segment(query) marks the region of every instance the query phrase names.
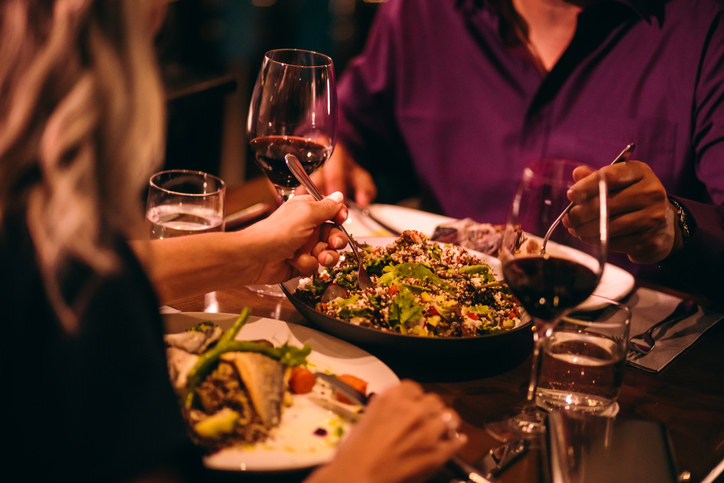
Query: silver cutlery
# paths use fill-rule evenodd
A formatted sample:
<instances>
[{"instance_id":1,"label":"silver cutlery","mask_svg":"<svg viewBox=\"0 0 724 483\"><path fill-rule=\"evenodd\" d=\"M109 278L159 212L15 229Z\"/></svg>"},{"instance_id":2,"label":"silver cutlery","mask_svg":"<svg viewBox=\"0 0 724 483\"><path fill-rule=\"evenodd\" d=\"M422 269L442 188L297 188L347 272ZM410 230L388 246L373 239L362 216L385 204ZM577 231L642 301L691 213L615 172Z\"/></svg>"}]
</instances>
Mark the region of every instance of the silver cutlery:
<instances>
[{"instance_id":1,"label":"silver cutlery","mask_svg":"<svg viewBox=\"0 0 724 483\"><path fill-rule=\"evenodd\" d=\"M368 402L371 395L369 396L356 389L335 376L330 374L317 371L314 373L315 377L322 379L340 393L347 397L350 400L364 407Z\"/></svg>"},{"instance_id":2,"label":"silver cutlery","mask_svg":"<svg viewBox=\"0 0 724 483\"><path fill-rule=\"evenodd\" d=\"M525 453L529 446L530 442L525 439L514 439L506 442L499 446L492 449L476 461L476 466L482 469L488 477L497 475L519 457Z\"/></svg>"},{"instance_id":3,"label":"silver cutlery","mask_svg":"<svg viewBox=\"0 0 724 483\"><path fill-rule=\"evenodd\" d=\"M447 468L464 478L466 483L497 483L497 480L493 476L484 474L483 472L459 458L455 456L447 463Z\"/></svg>"},{"instance_id":4,"label":"silver cutlery","mask_svg":"<svg viewBox=\"0 0 724 483\"><path fill-rule=\"evenodd\" d=\"M647 354L654 348L656 341L653 335L655 330L664 325L676 323L692 315L698 311L698 306L693 300L682 300L677 306L672 313L653 325L645 331L630 338L629 343L629 348L639 355L643 355Z\"/></svg>"},{"instance_id":5,"label":"silver cutlery","mask_svg":"<svg viewBox=\"0 0 724 483\"><path fill-rule=\"evenodd\" d=\"M497 483L497 480L493 478L492 474L487 474L483 471L455 456L447 463L448 469L461 477L465 478L465 483ZM366 406L369 401L370 397L357 390L335 376L319 372L315 372L315 376L325 381L338 391L356 403L362 406ZM507 464L513 459L510 459L504 463Z\"/></svg>"},{"instance_id":6,"label":"silver cutlery","mask_svg":"<svg viewBox=\"0 0 724 483\"><path fill-rule=\"evenodd\" d=\"M401 232L397 229L391 226L385 222L381 220L372 213L370 209L361 207L358 204L351 200L347 200L347 206L361 213L364 217L368 218L394 236L400 236Z\"/></svg>"},{"instance_id":7,"label":"silver cutlery","mask_svg":"<svg viewBox=\"0 0 724 483\"><path fill-rule=\"evenodd\" d=\"M224 217L224 221L225 231L234 231L246 224L261 218L269 214L273 209L270 204L260 202L239 211L230 214Z\"/></svg>"},{"instance_id":8,"label":"silver cutlery","mask_svg":"<svg viewBox=\"0 0 724 483\"><path fill-rule=\"evenodd\" d=\"M564 216L570 211L574 204L572 201L553 222L546 233L542 242L541 250L540 254L545 254L545 250L547 243L555 229L559 224ZM617 164L628 160L632 151L635 149L635 143L629 143L622 151L612 162L611 165Z\"/></svg>"},{"instance_id":9,"label":"silver cutlery","mask_svg":"<svg viewBox=\"0 0 724 483\"><path fill-rule=\"evenodd\" d=\"M323 199L316 186L308 175L295 155L288 153L285 157L285 161L289 169L297 179L318 202ZM358 264L358 283L360 288L364 290L370 288L374 288L374 284L368 274L362 262L362 258L359 252L359 247L356 241L340 223L333 222L335 226L339 228L347 237L355 257Z\"/></svg>"}]
</instances>

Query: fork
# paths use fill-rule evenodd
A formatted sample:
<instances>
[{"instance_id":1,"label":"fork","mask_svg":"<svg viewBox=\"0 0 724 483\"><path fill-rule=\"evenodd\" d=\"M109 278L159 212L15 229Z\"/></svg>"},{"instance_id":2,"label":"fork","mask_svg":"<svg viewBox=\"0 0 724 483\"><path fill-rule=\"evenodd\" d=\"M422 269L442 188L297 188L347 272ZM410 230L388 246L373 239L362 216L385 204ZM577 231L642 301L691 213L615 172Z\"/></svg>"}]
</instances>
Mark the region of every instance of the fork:
<instances>
[{"instance_id":1,"label":"fork","mask_svg":"<svg viewBox=\"0 0 724 483\"><path fill-rule=\"evenodd\" d=\"M655 347L656 340L653 336L653 332L658 328L666 324L672 324L680 321L695 313L698 309L698 305L693 300L682 300L677 306L672 313L653 325L647 330L630 338L629 342L630 348L640 356L647 354Z\"/></svg>"},{"instance_id":2,"label":"fork","mask_svg":"<svg viewBox=\"0 0 724 483\"><path fill-rule=\"evenodd\" d=\"M288 153L285 157L286 164L297 179L318 202L323 199L316 186L308 175L295 155ZM348 232L343 225L333 221L334 225L340 229L347 237L355 257L358 264L358 284L360 288L364 290L370 288L374 288L374 284L368 274L362 262L362 258L359 252L359 247L355 239Z\"/></svg>"},{"instance_id":3,"label":"fork","mask_svg":"<svg viewBox=\"0 0 724 483\"><path fill-rule=\"evenodd\" d=\"M558 217L552 223L544 236L541 247L540 255L545 255L546 246L552 234L563 218L571 209L574 205L574 202L570 202ZM632 142L625 147L621 152L610 164L612 165L628 161L631 153L635 147L635 143Z\"/></svg>"}]
</instances>

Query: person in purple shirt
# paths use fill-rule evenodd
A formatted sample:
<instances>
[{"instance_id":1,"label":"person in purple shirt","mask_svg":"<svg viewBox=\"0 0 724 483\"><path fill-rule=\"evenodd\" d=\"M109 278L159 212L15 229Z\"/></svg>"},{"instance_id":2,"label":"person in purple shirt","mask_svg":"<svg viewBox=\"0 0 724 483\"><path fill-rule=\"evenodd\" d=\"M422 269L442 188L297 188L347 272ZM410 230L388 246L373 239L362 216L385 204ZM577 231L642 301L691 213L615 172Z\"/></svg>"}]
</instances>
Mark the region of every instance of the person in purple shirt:
<instances>
[{"instance_id":1,"label":"person in purple shirt","mask_svg":"<svg viewBox=\"0 0 724 483\"><path fill-rule=\"evenodd\" d=\"M503 223L520 174L527 163L540 157L562 157L581 161L605 171L610 191L610 236L611 260L645 279L712 294L722 292L724 267L724 4L717 0L547 0L390 0L380 6L363 53L351 62L339 81L340 127L338 146L320 177L327 191L342 190L352 193L358 203L366 206L380 191L380 201L394 201L386 193L420 196L422 208L459 218L471 217L481 222ZM637 143L631 161L613 166L607 164L630 142ZM579 228L573 216L564 221L571 230Z\"/></svg>"}]
</instances>

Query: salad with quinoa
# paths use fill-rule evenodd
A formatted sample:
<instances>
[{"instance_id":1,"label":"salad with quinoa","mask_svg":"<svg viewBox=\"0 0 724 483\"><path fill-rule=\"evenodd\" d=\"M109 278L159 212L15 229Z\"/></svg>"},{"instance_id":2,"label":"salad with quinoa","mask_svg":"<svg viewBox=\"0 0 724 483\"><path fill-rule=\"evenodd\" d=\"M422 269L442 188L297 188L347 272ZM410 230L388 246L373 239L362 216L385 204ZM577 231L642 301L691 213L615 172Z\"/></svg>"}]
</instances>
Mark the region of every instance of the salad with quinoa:
<instances>
[{"instance_id":1,"label":"salad with quinoa","mask_svg":"<svg viewBox=\"0 0 724 483\"><path fill-rule=\"evenodd\" d=\"M342 256L334 267L325 268L312 277L301 280L294 295L318 311L351 324L404 334L433 337L468 337L494 334L513 329L521 323L521 308L507 286L495 278L492 268L460 246L433 242L419 232L408 230L392 243L381 248L360 244L363 263L374 284L374 288L360 289L357 282L357 263L353 256Z\"/></svg>"}]
</instances>

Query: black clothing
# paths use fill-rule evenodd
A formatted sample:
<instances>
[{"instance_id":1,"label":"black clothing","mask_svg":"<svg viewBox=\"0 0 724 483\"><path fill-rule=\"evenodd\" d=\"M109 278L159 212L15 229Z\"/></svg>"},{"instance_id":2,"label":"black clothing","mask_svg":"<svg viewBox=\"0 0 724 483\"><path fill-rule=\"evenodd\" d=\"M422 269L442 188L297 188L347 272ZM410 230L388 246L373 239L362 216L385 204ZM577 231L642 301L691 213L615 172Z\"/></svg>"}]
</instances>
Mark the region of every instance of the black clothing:
<instances>
[{"instance_id":1,"label":"black clothing","mask_svg":"<svg viewBox=\"0 0 724 483\"><path fill-rule=\"evenodd\" d=\"M79 264L71 268L63 283L64 294L79 293L80 284L92 280L92 290L76 333L68 333L59 322L46 295L26 225L11 218L0 229L0 315L4 342L2 351L4 440L11 446L3 452L3 473L23 475L22 481L112 481L125 479L163 465L176 468L189 478L201 465L200 456L188 437L168 375L162 338L163 330L156 296L140 264L126 242L119 242L117 252L123 265L115 275L100 278Z\"/></svg>"}]
</instances>

